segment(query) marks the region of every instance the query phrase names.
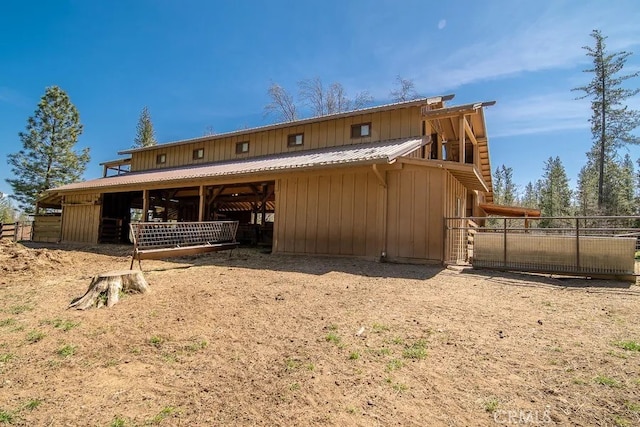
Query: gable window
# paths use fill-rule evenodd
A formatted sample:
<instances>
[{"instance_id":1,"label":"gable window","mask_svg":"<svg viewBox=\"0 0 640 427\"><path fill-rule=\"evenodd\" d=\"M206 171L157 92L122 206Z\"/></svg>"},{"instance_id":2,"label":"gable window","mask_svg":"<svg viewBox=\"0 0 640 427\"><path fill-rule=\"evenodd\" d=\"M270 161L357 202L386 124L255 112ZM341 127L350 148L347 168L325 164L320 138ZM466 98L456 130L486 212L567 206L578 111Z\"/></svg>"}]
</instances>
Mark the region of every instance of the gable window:
<instances>
[{"instance_id":1,"label":"gable window","mask_svg":"<svg viewBox=\"0 0 640 427\"><path fill-rule=\"evenodd\" d=\"M166 162L166 154L158 154L156 157L156 164L165 164Z\"/></svg>"},{"instance_id":2,"label":"gable window","mask_svg":"<svg viewBox=\"0 0 640 427\"><path fill-rule=\"evenodd\" d=\"M288 145L289 147L298 146L302 146L304 142L304 134L302 133L298 133L296 134L292 134L288 135Z\"/></svg>"},{"instance_id":3,"label":"gable window","mask_svg":"<svg viewBox=\"0 0 640 427\"><path fill-rule=\"evenodd\" d=\"M194 150L193 151L193 160L197 160L205 158L204 157L204 148L199 148Z\"/></svg>"},{"instance_id":4,"label":"gable window","mask_svg":"<svg viewBox=\"0 0 640 427\"><path fill-rule=\"evenodd\" d=\"M351 138L356 138L367 137L371 136L371 123L363 123L359 124L353 125L351 127Z\"/></svg>"},{"instance_id":5,"label":"gable window","mask_svg":"<svg viewBox=\"0 0 640 427\"><path fill-rule=\"evenodd\" d=\"M248 153L249 151L249 141L244 141L236 143L236 154Z\"/></svg>"}]
</instances>

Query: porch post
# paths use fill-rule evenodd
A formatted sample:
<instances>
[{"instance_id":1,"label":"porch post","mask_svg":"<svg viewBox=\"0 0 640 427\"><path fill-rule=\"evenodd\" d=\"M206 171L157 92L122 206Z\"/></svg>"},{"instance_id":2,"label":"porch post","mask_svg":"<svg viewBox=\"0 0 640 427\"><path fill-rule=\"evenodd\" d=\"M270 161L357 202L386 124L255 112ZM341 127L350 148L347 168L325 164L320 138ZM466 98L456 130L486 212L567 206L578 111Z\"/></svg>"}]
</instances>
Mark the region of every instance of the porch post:
<instances>
[{"instance_id":1,"label":"porch post","mask_svg":"<svg viewBox=\"0 0 640 427\"><path fill-rule=\"evenodd\" d=\"M143 204L142 208L143 212L142 222L148 222L149 199L149 190L145 189L143 191Z\"/></svg>"},{"instance_id":2,"label":"porch post","mask_svg":"<svg viewBox=\"0 0 640 427\"><path fill-rule=\"evenodd\" d=\"M199 190L199 204L198 217L198 221L201 222L204 220L205 200L205 189L204 185L200 185Z\"/></svg>"}]
</instances>

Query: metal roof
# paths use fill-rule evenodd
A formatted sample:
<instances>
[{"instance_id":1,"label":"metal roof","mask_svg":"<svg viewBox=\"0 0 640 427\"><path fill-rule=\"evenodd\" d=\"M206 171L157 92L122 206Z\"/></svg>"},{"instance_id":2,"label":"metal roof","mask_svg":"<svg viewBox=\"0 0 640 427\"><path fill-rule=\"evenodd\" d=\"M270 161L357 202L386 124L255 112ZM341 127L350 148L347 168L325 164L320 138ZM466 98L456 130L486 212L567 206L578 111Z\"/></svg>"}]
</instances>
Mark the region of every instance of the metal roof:
<instances>
[{"instance_id":1,"label":"metal roof","mask_svg":"<svg viewBox=\"0 0 640 427\"><path fill-rule=\"evenodd\" d=\"M202 165L173 168L160 169L138 172L132 172L116 176L100 178L66 185L49 190L48 193L135 186L161 182L172 182L215 177L224 177L283 171L311 169L326 167L360 164L391 163L397 158L410 153L426 143L421 137L390 140L381 142L342 146L257 157L239 160L220 162Z\"/></svg>"},{"instance_id":2,"label":"metal roof","mask_svg":"<svg viewBox=\"0 0 640 427\"><path fill-rule=\"evenodd\" d=\"M120 155L143 151L169 147L183 144L192 143L223 138L240 135L244 135L256 132L295 126L311 123L351 116L395 109L401 107L406 108L428 104L447 101L453 99L455 95L451 94L424 98L381 105L343 112L330 114L292 121L273 124L228 132L187 139L146 147L125 150L117 152Z\"/></svg>"}]
</instances>

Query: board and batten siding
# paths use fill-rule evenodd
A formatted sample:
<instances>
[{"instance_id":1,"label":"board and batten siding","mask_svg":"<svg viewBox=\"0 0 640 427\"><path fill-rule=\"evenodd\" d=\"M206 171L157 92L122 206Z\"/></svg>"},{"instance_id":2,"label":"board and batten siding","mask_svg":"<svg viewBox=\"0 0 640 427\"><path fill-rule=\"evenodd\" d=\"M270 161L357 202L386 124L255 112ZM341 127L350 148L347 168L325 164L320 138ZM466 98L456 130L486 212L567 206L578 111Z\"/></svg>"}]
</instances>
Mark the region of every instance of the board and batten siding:
<instances>
[{"instance_id":1,"label":"board and batten siding","mask_svg":"<svg viewBox=\"0 0 640 427\"><path fill-rule=\"evenodd\" d=\"M92 193L90 194L74 194L66 195L63 202L62 225L62 242L70 242L97 243L98 238L101 210L100 199L101 201L100 193Z\"/></svg>"},{"instance_id":2,"label":"board and batten siding","mask_svg":"<svg viewBox=\"0 0 640 427\"><path fill-rule=\"evenodd\" d=\"M279 179L276 184L276 221L274 241L274 252L379 257L382 243L383 188L371 170L360 170L340 173L308 174L288 177Z\"/></svg>"},{"instance_id":3,"label":"board and batten siding","mask_svg":"<svg viewBox=\"0 0 640 427\"><path fill-rule=\"evenodd\" d=\"M442 217L445 199L443 192L445 188L445 173L442 169L418 167L406 165L400 170L387 171L388 190L387 237L387 257L391 260L413 260L442 261L443 222Z\"/></svg>"},{"instance_id":4,"label":"board and batten siding","mask_svg":"<svg viewBox=\"0 0 640 427\"><path fill-rule=\"evenodd\" d=\"M131 171L139 171L175 167L249 158L253 157L330 147L382 141L422 135L422 119L419 106L394 110L371 113L292 126L225 137L217 137L213 135L208 140L165 147L159 145L153 150L132 153ZM359 123L371 123L371 137L351 138L351 126ZM288 147L287 142L288 134L304 133L304 145L295 147ZM249 141L249 153L236 154L236 143ZM193 160L193 150L204 148L204 159ZM161 154L166 154L166 163L157 165L156 158Z\"/></svg>"}]
</instances>

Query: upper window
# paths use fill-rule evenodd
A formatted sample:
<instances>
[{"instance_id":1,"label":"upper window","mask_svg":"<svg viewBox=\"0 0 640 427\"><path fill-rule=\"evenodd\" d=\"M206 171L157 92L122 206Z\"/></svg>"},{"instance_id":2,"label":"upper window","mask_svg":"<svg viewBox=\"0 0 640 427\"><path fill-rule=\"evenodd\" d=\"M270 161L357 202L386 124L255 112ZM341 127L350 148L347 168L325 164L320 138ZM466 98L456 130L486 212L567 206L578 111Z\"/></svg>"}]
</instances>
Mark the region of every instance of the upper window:
<instances>
[{"instance_id":1,"label":"upper window","mask_svg":"<svg viewBox=\"0 0 640 427\"><path fill-rule=\"evenodd\" d=\"M199 148L194 150L193 151L193 160L197 160L205 158L204 157L204 148Z\"/></svg>"},{"instance_id":2,"label":"upper window","mask_svg":"<svg viewBox=\"0 0 640 427\"><path fill-rule=\"evenodd\" d=\"M156 163L158 164L162 164L166 163L166 154L158 154L156 157Z\"/></svg>"},{"instance_id":3,"label":"upper window","mask_svg":"<svg viewBox=\"0 0 640 427\"><path fill-rule=\"evenodd\" d=\"M351 138L356 138L367 137L371 136L371 123L363 123L359 124L353 125L351 127Z\"/></svg>"},{"instance_id":4,"label":"upper window","mask_svg":"<svg viewBox=\"0 0 640 427\"><path fill-rule=\"evenodd\" d=\"M292 134L288 135L288 146L290 147L295 146L299 146L303 145L304 141L304 135L303 133L299 133L297 134Z\"/></svg>"},{"instance_id":5,"label":"upper window","mask_svg":"<svg viewBox=\"0 0 640 427\"><path fill-rule=\"evenodd\" d=\"M249 141L244 141L236 143L236 154L248 153L249 151Z\"/></svg>"}]
</instances>

